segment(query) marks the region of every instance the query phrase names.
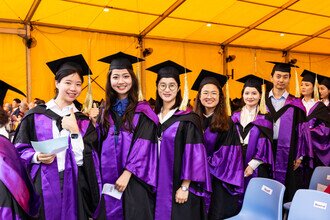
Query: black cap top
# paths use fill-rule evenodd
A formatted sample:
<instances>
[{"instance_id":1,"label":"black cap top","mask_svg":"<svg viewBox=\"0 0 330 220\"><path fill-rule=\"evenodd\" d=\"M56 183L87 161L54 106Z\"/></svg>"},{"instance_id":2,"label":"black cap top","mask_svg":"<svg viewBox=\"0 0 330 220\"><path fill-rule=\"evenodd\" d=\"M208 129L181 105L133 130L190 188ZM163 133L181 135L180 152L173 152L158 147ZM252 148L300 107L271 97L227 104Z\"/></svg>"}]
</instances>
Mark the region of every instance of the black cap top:
<instances>
[{"instance_id":1,"label":"black cap top","mask_svg":"<svg viewBox=\"0 0 330 220\"><path fill-rule=\"evenodd\" d=\"M132 64L143 61L145 60L128 54L126 54L122 52L118 52L118 53L107 56L98 60L99 61L104 62L110 64L110 70L117 69L133 69Z\"/></svg>"},{"instance_id":2,"label":"black cap top","mask_svg":"<svg viewBox=\"0 0 330 220\"><path fill-rule=\"evenodd\" d=\"M166 77L172 77L177 76L181 74L190 72L192 71L170 60L167 60L167 61L160 63L146 69L147 70L151 71L159 75L160 75L161 78Z\"/></svg>"},{"instance_id":3,"label":"black cap top","mask_svg":"<svg viewBox=\"0 0 330 220\"><path fill-rule=\"evenodd\" d=\"M227 77L223 75L217 73L202 69L195 81L191 89L197 91L199 90L200 86L202 86L208 84L214 84L219 87L222 88L225 84L227 81Z\"/></svg>"},{"instance_id":4,"label":"black cap top","mask_svg":"<svg viewBox=\"0 0 330 220\"><path fill-rule=\"evenodd\" d=\"M290 63L279 62L271 61L266 61L270 63L275 64L273 68L272 72L278 71L285 72L289 72L290 74L291 68L292 67L294 67L299 68L299 67Z\"/></svg>"},{"instance_id":5,"label":"black cap top","mask_svg":"<svg viewBox=\"0 0 330 220\"><path fill-rule=\"evenodd\" d=\"M308 70L304 70L301 74L302 78L303 77L302 81L309 82L311 82L314 86L316 76L317 74Z\"/></svg>"},{"instance_id":6,"label":"black cap top","mask_svg":"<svg viewBox=\"0 0 330 220\"><path fill-rule=\"evenodd\" d=\"M269 91L271 90L273 85L272 84L270 81L264 79L254 75L250 74L236 80L239 82L240 82L244 83L244 88L247 87L252 87L257 88L257 90L261 91L261 85L264 84L266 85L266 90Z\"/></svg>"},{"instance_id":7,"label":"black cap top","mask_svg":"<svg viewBox=\"0 0 330 220\"><path fill-rule=\"evenodd\" d=\"M64 70L74 70L79 73L80 73L84 76L89 74L92 75L92 72L89 67L82 54L78 54L80 55L76 55L62 58L49 62L46 63L47 65L55 75Z\"/></svg>"},{"instance_id":8,"label":"black cap top","mask_svg":"<svg viewBox=\"0 0 330 220\"><path fill-rule=\"evenodd\" d=\"M323 85L327 87L329 90L330 88L330 78L325 76L319 75L318 76L317 74L318 80L319 85Z\"/></svg>"},{"instance_id":9,"label":"black cap top","mask_svg":"<svg viewBox=\"0 0 330 220\"><path fill-rule=\"evenodd\" d=\"M1 80L0 81L0 106L4 105L3 104L3 101L5 97L8 90L8 89L13 91L26 97L26 96L23 92L16 88L12 86Z\"/></svg>"}]
</instances>

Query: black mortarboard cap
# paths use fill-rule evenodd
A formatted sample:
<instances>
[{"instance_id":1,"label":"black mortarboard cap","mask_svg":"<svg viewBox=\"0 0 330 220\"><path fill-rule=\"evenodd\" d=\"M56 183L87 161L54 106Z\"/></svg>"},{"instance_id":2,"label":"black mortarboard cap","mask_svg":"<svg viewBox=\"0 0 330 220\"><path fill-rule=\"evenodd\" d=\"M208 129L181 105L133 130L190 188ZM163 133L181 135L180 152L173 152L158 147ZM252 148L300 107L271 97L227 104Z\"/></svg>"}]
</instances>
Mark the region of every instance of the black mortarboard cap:
<instances>
[{"instance_id":1,"label":"black mortarboard cap","mask_svg":"<svg viewBox=\"0 0 330 220\"><path fill-rule=\"evenodd\" d=\"M308 70L304 70L301 74L302 78L303 76L302 81L308 82L311 82L314 86L315 82L315 79L317 74Z\"/></svg>"},{"instance_id":2,"label":"black mortarboard cap","mask_svg":"<svg viewBox=\"0 0 330 220\"><path fill-rule=\"evenodd\" d=\"M199 90L200 85L212 84L216 84L218 87L222 88L225 84L227 81L227 77L223 75L217 73L202 69L195 81L191 89L197 91Z\"/></svg>"},{"instance_id":3,"label":"black mortarboard cap","mask_svg":"<svg viewBox=\"0 0 330 220\"><path fill-rule=\"evenodd\" d=\"M285 72L289 72L290 74L291 68L292 67L294 67L299 68L299 67L290 63L279 62L271 61L266 61L270 63L275 64L273 68L272 72L278 71Z\"/></svg>"},{"instance_id":4,"label":"black mortarboard cap","mask_svg":"<svg viewBox=\"0 0 330 220\"><path fill-rule=\"evenodd\" d=\"M132 64L139 62L144 61L144 59L121 52L118 52L118 53L107 56L98 60L99 61L104 62L110 64L110 70L117 69L133 69Z\"/></svg>"},{"instance_id":5,"label":"black mortarboard cap","mask_svg":"<svg viewBox=\"0 0 330 220\"><path fill-rule=\"evenodd\" d=\"M13 91L24 96L25 98L26 96L23 92L16 88L1 80L0 81L0 106L4 105L3 104L3 101L5 97L8 90L8 89Z\"/></svg>"},{"instance_id":6,"label":"black mortarboard cap","mask_svg":"<svg viewBox=\"0 0 330 220\"><path fill-rule=\"evenodd\" d=\"M330 88L330 78L322 75L317 75L319 85L323 85L327 87L329 90Z\"/></svg>"},{"instance_id":7,"label":"black mortarboard cap","mask_svg":"<svg viewBox=\"0 0 330 220\"><path fill-rule=\"evenodd\" d=\"M185 73L191 72L192 71L170 60L167 60L167 61L160 63L146 69L147 70L151 71L159 75L158 77L162 78L165 77L165 78L174 77L179 75Z\"/></svg>"},{"instance_id":8,"label":"black mortarboard cap","mask_svg":"<svg viewBox=\"0 0 330 220\"><path fill-rule=\"evenodd\" d=\"M46 63L47 65L55 75L59 72L65 70L75 70L80 73L84 76L89 74L92 75L92 72L89 67L82 54L78 54L80 55L76 55L62 58L52 61Z\"/></svg>"},{"instance_id":9,"label":"black mortarboard cap","mask_svg":"<svg viewBox=\"0 0 330 220\"><path fill-rule=\"evenodd\" d=\"M270 81L264 79L254 75L250 74L236 80L239 82L244 83L244 88L247 87L254 87L258 89L258 90L261 89L261 85L265 84L266 86L266 91L270 91L271 90L273 85L272 84Z\"/></svg>"}]
</instances>

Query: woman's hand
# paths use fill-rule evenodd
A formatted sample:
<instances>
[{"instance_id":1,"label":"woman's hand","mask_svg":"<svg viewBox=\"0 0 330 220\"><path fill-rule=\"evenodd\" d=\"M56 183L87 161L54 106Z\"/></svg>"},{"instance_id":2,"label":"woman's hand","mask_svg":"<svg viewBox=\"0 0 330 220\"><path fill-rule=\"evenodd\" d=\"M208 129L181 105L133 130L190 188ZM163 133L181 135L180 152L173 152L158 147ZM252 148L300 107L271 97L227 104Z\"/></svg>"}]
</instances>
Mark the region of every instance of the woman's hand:
<instances>
[{"instance_id":1,"label":"woman's hand","mask_svg":"<svg viewBox=\"0 0 330 220\"><path fill-rule=\"evenodd\" d=\"M187 202L189 193L189 190L185 191L182 190L181 187L176 191L175 200L177 203L182 204L186 202Z\"/></svg>"},{"instance_id":2,"label":"woman's hand","mask_svg":"<svg viewBox=\"0 0 330 220\"><path fill-rule=\"evenodd\" d=\"M89 117L93 124L94 126L96 123L96 121L99 115L99 111L100 112L98 107L97 107L96 103L93 103L93 107L90 109L89 113Z\"/></svg>"},{"instance_id":3,"label":"woman's hand","mask_svg":"<svg viewBox=\"0 0 330 220\"><path fill-rule=\"evenodd\" d=\"M294 169L293 167L294 172L297 168L299 168L300 165L302 161L301 159L298 159L294 161Z\"/></svg>"},{"instance_id":4,"label":"woman's hand","mask_svg":"<svg viewBox=\"0 0 330 220\"><path fill-rule=\"evenodd\" d=\"M175 200L177 203L182 204L186 202L187 202L189 194L189 186L191 181L189 180L183 180L180 188L176 191ZM184 187L188 190L183 190L182 187Z\"/></svg>"},{"instance_id":5,"label":"woman's hand","mask_svg":"<svg viewBox=\"0 0 330 220\"><path fill-rule=\"evenodd\" d=\"M248 165L245 170L244 173L244 177L248 177L248 176L252 175L254 170L252 169L253 168Z\"/></svg>"},{"instance_id":6,"label":"woman's hand","mask_svg":"<svg viewBox=\"0 0 330 220\"><path fill-rule=\"evenodd\" d=\"M70 110L71 112L69 116L64 116L62 120L62 128L66 129L67 130L71 132L69 133L75 134L79 133L79 129L76 118L74 114L74 113L73 109Z\"/></svg>"},{"instance_id":7,"label":"woman's hand","mask_svg":"<svg viewBox=\"0 0 330 220\"><path fill-rule=\"evenodd\" d=\"M37 160L42 163L47 164L51 164L54 160L56 156L56 154L49 154L39 153L37 156Z\"/></svg>"},{"instance_id":8,"label":"woman's hand","mask_svg":"<svg viewBox=\"0 0 330 220\"><path fill-rule=\"evenodd\" d=\"M132 173L126 170L124 170L124 172L122 174L117 180L115 184L115 188L120 192L124 192L124 190L125 190L127 186L129 181L132 174ZM143 202L142 200L141 202Z\"/></svg>"}]
</instances>

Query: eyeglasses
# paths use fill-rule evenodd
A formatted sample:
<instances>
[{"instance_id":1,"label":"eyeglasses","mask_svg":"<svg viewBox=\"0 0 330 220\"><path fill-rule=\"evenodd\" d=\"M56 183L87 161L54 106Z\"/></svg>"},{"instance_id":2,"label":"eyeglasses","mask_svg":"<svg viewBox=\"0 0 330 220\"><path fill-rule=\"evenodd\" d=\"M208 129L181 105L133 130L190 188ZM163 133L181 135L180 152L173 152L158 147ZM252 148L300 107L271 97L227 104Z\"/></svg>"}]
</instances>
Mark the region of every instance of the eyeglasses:
<instances>
[{"instance_id":1,"label":"eyeglasses","mask_svg":"<svg viewBox=\"0 0 330 220\"><path fill-rule=\"evenodd\" d=\"M175 91L177 88L177 84L173 83L168 84L162 83L161 83L158 85L158 89L162 91L165 91L167 87L168 87L170 91Z\"/></svg>"}]
</instances>

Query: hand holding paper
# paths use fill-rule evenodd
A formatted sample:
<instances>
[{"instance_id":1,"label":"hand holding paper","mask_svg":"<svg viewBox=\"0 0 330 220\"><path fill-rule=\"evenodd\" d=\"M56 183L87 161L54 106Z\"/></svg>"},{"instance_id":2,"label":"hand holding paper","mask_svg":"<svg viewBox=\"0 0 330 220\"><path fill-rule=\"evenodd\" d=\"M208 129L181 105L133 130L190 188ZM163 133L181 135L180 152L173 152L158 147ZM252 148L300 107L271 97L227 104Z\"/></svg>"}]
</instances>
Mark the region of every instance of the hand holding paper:
<instances>
[{"instance_id":1,"label":"hand holding paper","mask_svg":"<svg viewBox=\"0 0 330 220\"><path fill-rule=\"evenodd\" d=\"M115 185L113 184L106 183L103 185L102 194L107 194L105 195L111 196L119 200L121 199L122 193L123 192L119 192L116 188L115 190Z\"/></svg>"},{"instance_id":2,"label":"hand holding paper","mask_svg":"<svg viewBox=\"0 0 330 220\"><path fill-rule=\"evenodd\" d=\"M57 138L44 141L38 141L40 142L32 141L31 142L32 146L36 152L39 152L45 154L55 154L67 149L68 147L68 137L66 136L58 138Z\"/></svg>"}]
</instances>

